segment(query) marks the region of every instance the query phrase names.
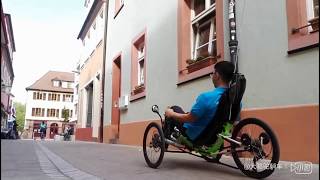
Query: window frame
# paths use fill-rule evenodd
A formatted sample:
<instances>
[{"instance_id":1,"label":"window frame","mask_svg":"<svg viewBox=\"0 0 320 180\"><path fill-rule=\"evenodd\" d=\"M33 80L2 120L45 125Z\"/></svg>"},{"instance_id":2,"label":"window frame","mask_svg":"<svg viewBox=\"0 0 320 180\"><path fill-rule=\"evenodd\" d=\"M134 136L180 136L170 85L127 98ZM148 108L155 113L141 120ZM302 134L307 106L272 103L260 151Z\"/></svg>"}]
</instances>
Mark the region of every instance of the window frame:
<instances>
[{"instance_id":1,"label":"window frame","mask_svg":"<svg viewBox=\"0 0 320 180\"><path fill-rule=\"evenodd\" d=\"M68 88L68 82L64 81L62 81L61 87L64 88Z\"/></svg>"},{"instance_id":2,"label":"window frame","mask_svg":"<svg viewBox=\"0 0 320 180\"><path fill-rule=\"evenodd\" d=\"M212 46L213 42L216 42L215 34L217 33L213 31L214 27L214 19L210 19L206 21L203 24L199 25L200 24L196 25L194 24L198 23L196 21L193 25L192 23L193 27L194 25L198 27L195 28L197 28L196 32L194 32L192 33L193 37L190 39L195 39L193 44L192 47L192 59L194 59L198 58L197 51L198 53L198 50L206 46L208 46L208 51L209 57L212 52ZM201 45L199 45L200 34L200 30L202 26L207 26L205 25L210 24L210 25L209 33L208 42Z\"/></svg>"},{"instance_id":3,"label":"window frame","mask_svg":"<svg viewBox=\"0 0 320 180\"><path fill-rule=\"evenodd\" d=\"M214 12L215 10L215 21L216 25L215 29L216 49L216 61L220 61L224 59L224 20L223 1L215 1L215 3L209 6L210 8L200 13L196 16L193 16L194 12L193 7L193 0L178 0L178 29L177 33L178 45L178 73L177 71L178 78L177 85L178 85L209 75L212 71L214 64L213 64L190 73L187 70L187 60L193 58L193 49L194 45L193 38L192 19L194 21L201 17Z\"/></svg>"},{"instance_id":4,"label":"window frame","mask_svg":"<svg viewBox=\"0 0 320 180\"><path fill-rule=\"evenodd\" d=\"M46 93L44 92L38 92L34 91L33 94L33 100L46 100Z\"/></svg>"},{"instance_id":5,"label":"window frame","mask_svg":"<svg viewBox=\"0 0 320 180\"><path fill-rule=\"evenodd\" d=\"M132 41L131 62L131 92L130 101L133 101L142 98L146 96L146 77L147 79L146 72L147 51L146 34L147 30L146 28L136 36ZM141 75L139 71L141 71L140 68L140 62L143 61L143 84L139 81L141 81L140 77ZM142 46L143 48L143 52L139 58L139 50ZM141 88L139 91L135 90L137 88Z\"/></svg>"},{"instance_id":6,"label":"window frame","mask_svg":"<svg viewBox=\"0 0 320 180\"><path fill-rule=\"evenodd\" d=\"M308 28L303 28L297 31L297 28L300 28L307 25L308 24L307 9L307 0L286 0L287 21L288 35L288 49L287 54L291 54L309 49L316 47L319 45L319 31L312 32L308 32Z\"/></svg>"},{"instance_id":7,"label":"window frame","mask_svg":"<svg viewBox=\"0 0 320 180\"><path fill-rule=\"evenodd\" d=\"M45 108L32 108L31 116L36 117L44 117L45 112Z\"/></svg>"},{"instance_id":8,"label":"window frame","mask_svg":"<svg viewBox=\"0 0 320 180\"><path fill-rule=\"evenodd\" d=\"M138 49L137 48L138 53L137 58L138 62L137 60L138 73L137 75L138 81L138 85L137 83L138 87L140 85L144 85L144 74L145 74L144 72L145 66L144 68L145 56L145 44L143 41L141 44L140 42ZM143 60L142 72L141 74L141 63ZM140 50L142 47L143 49L142 53ZM143 79L143 81L141 80L142 79ZM140 55L140 51L141 53ZM142 73L142 77L141 76Z\"/></svg>"},{"instance_id":9,"label":"window frame","mask_svg":"<svg viewBox=\"0 0 320 180\"><path fill-rule=\"evenodd\" d=\"M56 80L53 80L53 86L56 87L60 87L60 81Z\"/></svg>"},{"instance_id":10,"label":"window frame","mask_svg":"<svg viewBox=\"0 0 320 180\"><path fill-rule=\"evenodd\" d=\"M58 93L49 93L48 96L48 101L60 101L60 94Z\"/></svg>"}]
</instances>

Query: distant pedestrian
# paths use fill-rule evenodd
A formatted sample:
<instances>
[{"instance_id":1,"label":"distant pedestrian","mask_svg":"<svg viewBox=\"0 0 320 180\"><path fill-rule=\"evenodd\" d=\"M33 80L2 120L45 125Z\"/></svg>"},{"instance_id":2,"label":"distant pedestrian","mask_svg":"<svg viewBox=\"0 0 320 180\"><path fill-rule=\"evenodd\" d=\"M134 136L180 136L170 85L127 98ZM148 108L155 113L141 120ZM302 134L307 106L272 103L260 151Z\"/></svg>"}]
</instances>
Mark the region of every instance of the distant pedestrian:
<instances>
[{"instance_id":1,"label":"distant pedestrian","mask_svg":"<svg viewBox=\"0 0 320 180\"><path fill-rule=\"evenodd\" d=\"M18 126L16 122L17 121L13 121L12 135L13 139L17 139L18 137L17 126Z\"/></svg>"},{"instance_id":2,"label":"distant pedestrian","mask_svg":"<svg viewBox=\"0 0 320 180\"><path fill-rule=\"evenodd\" d=\"M40 138L42 139L46 136L46 132L47 126L43 120L42 123L40 125Z\"/></svg>"}]
</instances>

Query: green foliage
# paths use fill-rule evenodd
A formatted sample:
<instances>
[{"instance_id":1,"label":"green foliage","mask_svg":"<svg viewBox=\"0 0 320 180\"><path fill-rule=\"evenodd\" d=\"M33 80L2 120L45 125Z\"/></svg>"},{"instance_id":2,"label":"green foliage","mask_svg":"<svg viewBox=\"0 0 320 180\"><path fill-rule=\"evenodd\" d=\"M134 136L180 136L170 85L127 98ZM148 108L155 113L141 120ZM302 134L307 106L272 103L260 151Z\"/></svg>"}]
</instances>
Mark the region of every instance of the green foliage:
<instances>
[{"instance_id":1,"label":"green foliage","mask_svg":"<svg viewBox=\"0 0 320 180\"><path fill-rule=\"evenodd\" d=\"M24 129L25 119L25 114L26 108L25 104L20 103L18 102L14 102L14 106L16 110L16 120L18 127L17 125L17 129L18 131L22 131Z\"/></svg>"},{"instance_id":2,"label":"green foliage","mask_svg":"<svg viewBox=\"0 0 320 180\"><path fill-rule=\"evenodd\" d=\"M69 114L69 110L64 107L62 110L62 117L64 118L64 122L68 122L69 120L70 115Z\"/></svg>"}]
</instances>

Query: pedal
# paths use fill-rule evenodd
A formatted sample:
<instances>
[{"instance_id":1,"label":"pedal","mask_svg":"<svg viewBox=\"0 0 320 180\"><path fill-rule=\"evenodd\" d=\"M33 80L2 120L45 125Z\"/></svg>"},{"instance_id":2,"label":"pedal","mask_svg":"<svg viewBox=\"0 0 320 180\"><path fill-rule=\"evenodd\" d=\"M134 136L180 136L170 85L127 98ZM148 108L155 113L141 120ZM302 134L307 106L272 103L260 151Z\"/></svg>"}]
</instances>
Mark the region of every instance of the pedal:
<instances>
[{"instance_id":1,"label":"pedal","mask_svg":"<svg viewBox=\"0 0 320 180\"><path fill-rule=\"evenodd\" d=\"M173 135L174 134L171 134L170 139L174 141L178 141L177 140Z\"/></svg>"}]
</instances>

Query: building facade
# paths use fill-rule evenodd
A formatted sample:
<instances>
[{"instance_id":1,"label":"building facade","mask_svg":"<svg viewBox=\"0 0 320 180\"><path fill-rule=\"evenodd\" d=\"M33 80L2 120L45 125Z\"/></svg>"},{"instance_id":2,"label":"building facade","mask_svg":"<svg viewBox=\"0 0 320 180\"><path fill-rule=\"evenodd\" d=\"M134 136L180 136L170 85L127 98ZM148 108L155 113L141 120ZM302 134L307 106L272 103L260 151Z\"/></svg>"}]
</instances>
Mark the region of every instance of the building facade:
<instances>
[{"instance_id":1,"label":"building facade","mask_svg":"<svg viewBox=\"0 0 320 180\"><path fill-rule=\"evenodd\" d=\"M72 117L73 118L69 121L71 122L75 122L73 123L77 124L78 116L79 97L79 76L80 72L79 74L80 68L80 62L78 62L76 68L76 70L74 72L74 86L73 99L74 109Z\"/></svg>"},{"instance_id":2,"label":"building facade","mask_svg":"<svg viewBox=\"0 0 320 180\"><path fill-rule=\"evenodd\" d=\"M101 0L85 0L84 6L87 13L87 16L79 33L78 38L83 43L79 66L78 100L77 111L77 121L76 138L77 140L94 141L100 141L102 138L100 134L101 128L101 107L102 79L103 55L104 31L105 17L105 1Z\"/></svg>"},{"instance_id":3,"label":"building facade","mask_svg":"<svg viewBox=\"0 0 320 180\"><path fill-rule=\"evenodd\" d=\"M8 121L11 117L12 111L11 113L12 105L12 98L14 97L11 93L11 89L13 84L14 76L13 66L12 64L13 58L13 54L16 50L15 48L15 44L11 19L11 15L10 14L6 14L3 12L2 1L1 3L1 128L6 128L7 126Z\"/></svg>"},{"instance_id":4,"label":"building facade","mask_svg":"<svg viewBox=\"0 0 320 180\"><path fill-rule=\"evenodd\" d=\"M176 0L151 1L147 0L131 1L114 0L109 2L106 54L106 69L104 99L104 142L137 145L142 145L143 133L148 123L159 118L151 112L151 105L158 104L162 113L168 105L179 105L188 112L197 96L202 92L208 91L214 88L209 76L213 69L213 64L218 61L230 60L229 41L228 1L216 0ZM318 18L318 1L308 0L271 0L263 3L256 1L236 1L236 24L238 40L238 53L239 71L245 75L247 80L247 86L243 101L243 110L240 118L253 117L260 118L271 126L278 138L281 149L280 160L305 160L318 163L319 139L319 100L319 31L317 27L313 27L309 24ZM207 63L195 65L189 62L200 60Z\"/></svg>"},{"instance_id":5,"label":"building facade","mask_svg":"<svg viewBox=\"0 0 320 180\"><path fill-rule=\"evenodd\" d=\"M74 82L74 74L72 73L65 72L49 71L32 85L26 88L27 92L27 97L25 119L25 125L24 129L27 129L29 133L29 138L36 138L40 137L40 125L43 120L47 124L46 138L54 138L55 134L60 134L64 132L64 127L67 125L74 126L74 124L68 122L74 117L72 117L74 110L73 98Z\"/></svg>"}]
</instances>

